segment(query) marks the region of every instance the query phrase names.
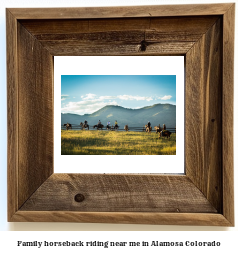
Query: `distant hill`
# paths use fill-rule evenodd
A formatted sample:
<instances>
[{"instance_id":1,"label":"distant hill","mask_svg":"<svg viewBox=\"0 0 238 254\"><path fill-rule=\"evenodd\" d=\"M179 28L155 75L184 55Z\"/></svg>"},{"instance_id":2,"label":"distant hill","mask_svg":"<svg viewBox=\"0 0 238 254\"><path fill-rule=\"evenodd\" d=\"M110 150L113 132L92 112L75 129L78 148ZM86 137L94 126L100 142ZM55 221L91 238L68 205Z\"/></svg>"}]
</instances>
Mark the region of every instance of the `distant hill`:
<instances>
[{"instance_id":1,"label":"distant hill","mask_svg":"<svg viewBox=\"0 0 238 254\"><path fill-rule=\"evenodd\" d=\"M61 124L68 123L74 124L78 124L87 120L90 126L97 124L100 119L102 124L106 125L107 121L110 120L112 126L117 119L119 127L124 127L127 123L131 127L142 127L150 121L153 126L166 124L167 127L174 128L176 125L176 106L169 104L154 104L154 105L137 109L132 109L124 108L120 106L111 106L113 105L106 106L95 112L91 114L80 115L74 114L61 114Z\"/></svg>"}]
</instances>

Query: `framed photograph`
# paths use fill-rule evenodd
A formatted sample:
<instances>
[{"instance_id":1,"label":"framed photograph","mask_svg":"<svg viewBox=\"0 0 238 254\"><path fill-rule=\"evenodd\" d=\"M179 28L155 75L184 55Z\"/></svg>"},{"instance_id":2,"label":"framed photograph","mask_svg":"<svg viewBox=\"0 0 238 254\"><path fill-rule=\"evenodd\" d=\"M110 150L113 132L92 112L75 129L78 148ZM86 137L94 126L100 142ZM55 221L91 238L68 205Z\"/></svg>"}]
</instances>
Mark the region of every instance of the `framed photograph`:
<instances>
[{"instance_id":1,"label":"framed photograph","mask_svg":"<svg viewBox=\"0 0 238 254\"><path fill-rule=\"evenodd\" d=\"M234 3L229 4L187 5L79 8L6 8L7 40L8 151L8 220L12 222L59 222L126 223L176 225L234 226L233 142L233 89L234 55L234 24L235 12ZM136 118L135 113L143 110L147 113ZM165 114L160 105L171 113ZM124 111L115 113L115 107ZM179 58L181 64L173 66ZM110 106L110 112L102 114ZM165 132L171 132L170 138ZM162 141L165 147L161 148Z\"/></svg>"},{"instance_id":2,"label":"framed photograph","mask_svg":"<svg viewBox=\"0 0 238 254\"><path fill-rule=\"evenodd\" d=\"M157 173L184 173L184 56L143 56L143 66L135 56L93 56L89 57L83 56L64 57L60 56L54 58L54 79L55 83L54 96L54 159L55 173L66 173L66 168L68 173ZM147 124L151 124L150 129L146 130ZM99 120L102 128L97 127ZM176 131L181 134L176 138ZM114 125L117 120L118 128ZM67 123L71 125L68 129ZM159 166L152 166L158 164L159 159ZM80 165L77 164L80 159Z\"/></svg>"}]
</instances>

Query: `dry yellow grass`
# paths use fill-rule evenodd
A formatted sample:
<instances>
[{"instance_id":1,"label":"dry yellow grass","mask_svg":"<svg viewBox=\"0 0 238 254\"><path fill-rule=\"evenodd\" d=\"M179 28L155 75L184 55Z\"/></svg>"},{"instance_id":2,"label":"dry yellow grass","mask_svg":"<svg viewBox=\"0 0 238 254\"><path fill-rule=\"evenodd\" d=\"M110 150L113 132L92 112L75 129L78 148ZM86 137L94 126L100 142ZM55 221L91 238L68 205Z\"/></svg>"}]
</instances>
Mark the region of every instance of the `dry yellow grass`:
<instances>
[{"instance_id":1,"label":"dry yellow grass","mask_svg":"<svg viewBox=\"0 0 238 254\"><path fill-rule=\"evenodd\" d=\"M62 130L61 133L61 154L64 155L176 155L176 134L172 134L170 139L164 138L159 139L157 134L153 133L150 134L142 132L132 132L110 131L81 131L83 130L76 131L68 130L70 131Z\"/></svg>"}]
</instances>

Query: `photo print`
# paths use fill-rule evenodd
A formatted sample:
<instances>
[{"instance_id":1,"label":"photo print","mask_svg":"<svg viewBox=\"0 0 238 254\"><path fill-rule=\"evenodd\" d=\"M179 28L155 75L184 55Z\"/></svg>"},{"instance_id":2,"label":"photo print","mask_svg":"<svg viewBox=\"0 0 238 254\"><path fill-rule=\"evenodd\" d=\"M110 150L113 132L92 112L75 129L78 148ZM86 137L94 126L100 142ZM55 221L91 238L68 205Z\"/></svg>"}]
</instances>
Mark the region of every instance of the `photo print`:
<instances>
[{"instance_id":1,"label":"photo print","mask_svg":"<svg viewBox=\"0 0 238 254\"><path fill-rule=\"evenodd\" d=\"M176 155L176 75L61 75L61 154L64 155Z\"/></svg>"},{"instance_id":2,"label":"photo print","mask_svg":"<svg viewBox=\"0 0 238 254\"><path fill-rule=\"evenodd\" d=\"M184 174L184 89L184 56L146 56L140 57L132 56L58 56L54 58L54 167L55 173L123 173Z\"/></svg>"}]
</instances>

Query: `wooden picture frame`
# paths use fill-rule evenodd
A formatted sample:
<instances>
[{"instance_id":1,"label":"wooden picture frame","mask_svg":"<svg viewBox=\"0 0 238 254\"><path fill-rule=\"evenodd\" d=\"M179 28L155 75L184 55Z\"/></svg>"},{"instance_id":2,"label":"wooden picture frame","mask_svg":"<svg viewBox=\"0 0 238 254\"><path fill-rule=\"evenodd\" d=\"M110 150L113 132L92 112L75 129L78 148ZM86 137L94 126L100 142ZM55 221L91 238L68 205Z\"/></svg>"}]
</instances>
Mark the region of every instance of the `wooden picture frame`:
<instances>
[{"instance_id":1,"label":"wooden picture frame","mask_svg":"<svg viewBox=\"0 0 238 254\"><path fill-rule=\"evenodd\" d=\"M8 118L8 222L75 222L130 223L174 225L195 225L234 226L233 142L233 83L234 61L234 30L235 4L186 5L79 8L14 8L6 9L7 36L7 82ZM63 55L129 55L140 56L143 65L143 55L184 55L186 60L185 113L185 175L121 174L54 174L53 157L54 112L53 103L54 86L53 77L54 56Z\"/></svg>"}]
</instances>

